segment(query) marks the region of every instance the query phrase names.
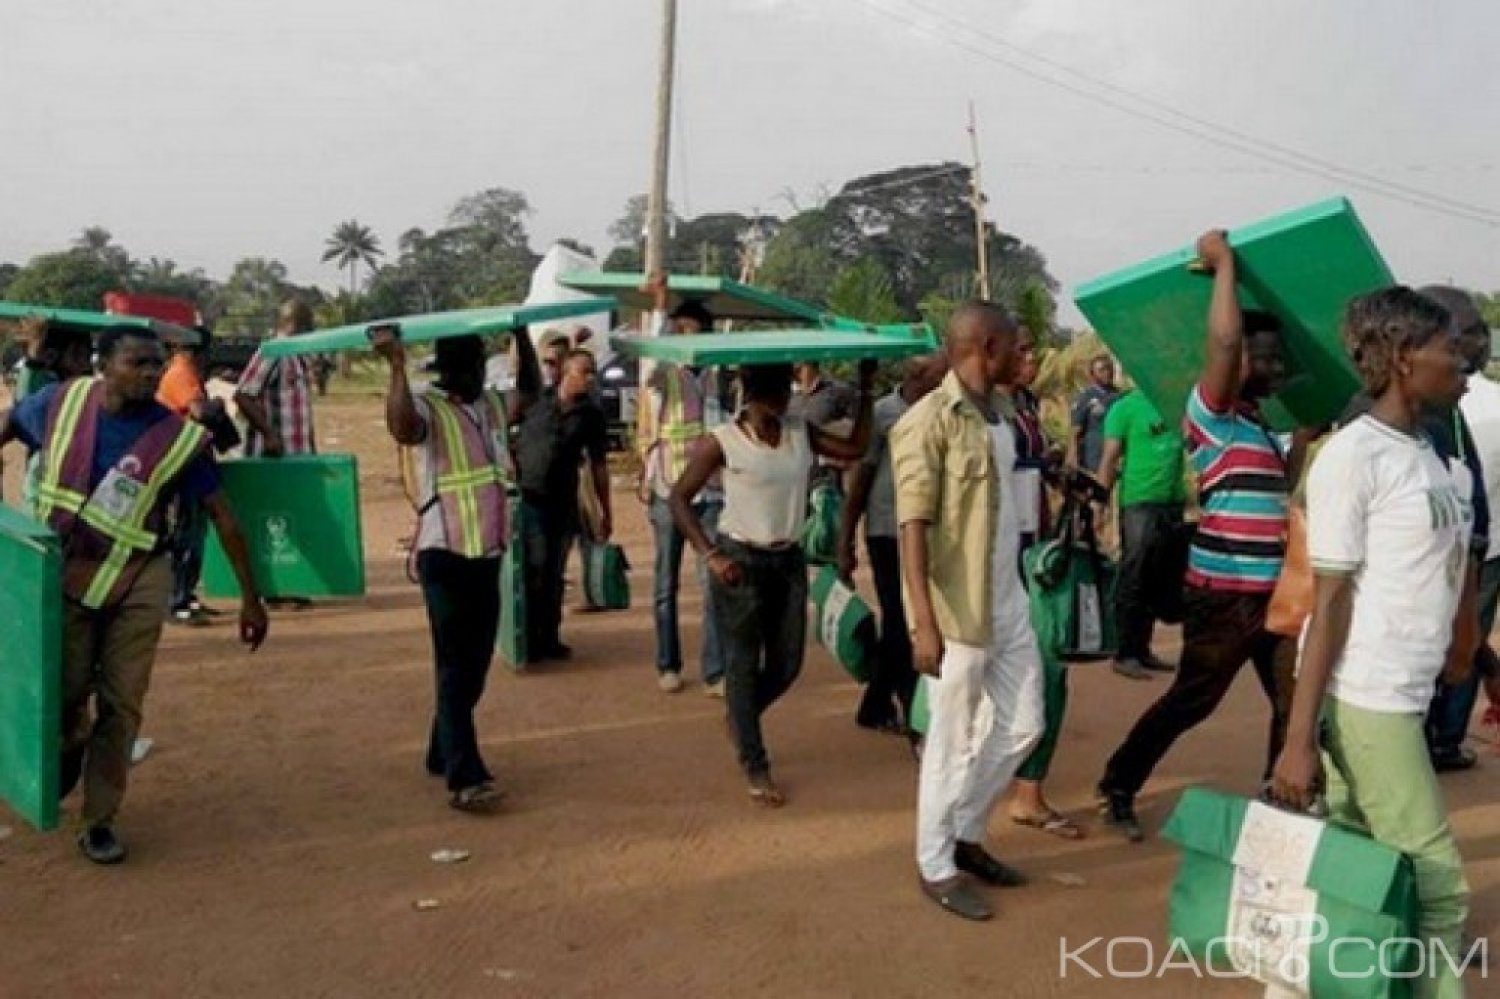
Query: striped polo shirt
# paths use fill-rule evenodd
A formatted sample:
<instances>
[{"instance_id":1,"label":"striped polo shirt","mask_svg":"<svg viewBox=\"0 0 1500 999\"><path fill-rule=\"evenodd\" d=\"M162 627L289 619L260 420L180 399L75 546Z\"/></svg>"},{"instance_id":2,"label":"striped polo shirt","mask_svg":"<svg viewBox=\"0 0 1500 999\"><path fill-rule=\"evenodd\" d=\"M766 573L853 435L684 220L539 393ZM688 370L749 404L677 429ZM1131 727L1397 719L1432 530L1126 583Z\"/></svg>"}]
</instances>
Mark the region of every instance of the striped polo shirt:
<instances>
[{"instance_id":1,"label":"striped polo shirt","mask_svg":"<svg viewBox=\"0 0 1500 999\"><path fill-rule=\"evenodd\" d=\"M1218 413L1205 402L1200 385L1190 394L1184 424L1188 456L1197 477L1202 516L1190 550L1187 583L1212 590L1248 593L1269 593L1274 589L1285 554L1288 488L1285 459L1278 445L1253 409L1235 406Z\"/></svg>"}]
</instances>

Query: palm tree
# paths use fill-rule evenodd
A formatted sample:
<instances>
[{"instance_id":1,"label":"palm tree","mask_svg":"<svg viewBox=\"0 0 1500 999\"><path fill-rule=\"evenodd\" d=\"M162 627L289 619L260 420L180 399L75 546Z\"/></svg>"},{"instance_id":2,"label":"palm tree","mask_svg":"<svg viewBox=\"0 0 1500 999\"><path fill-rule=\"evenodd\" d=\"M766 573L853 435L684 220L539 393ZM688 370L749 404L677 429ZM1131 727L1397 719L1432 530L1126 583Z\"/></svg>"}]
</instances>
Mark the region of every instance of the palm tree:
<instances>
[{"instance_id":1,"label":"palm tree","mask_svg":"<svg viewBox=\"0 0 1500 999\"><path fill-rule=\"evenodd\" d=\"M378 239L370 229L353 218L339 224L325 243L325 251L321 258L324 262L335 261L340 269L348 269L350 284L349 289L351 300L357 293L358 287L357 276L358 268L362 263L371 270L375 268L378 258L384 255Z\"/></svg>"}]
</instances>

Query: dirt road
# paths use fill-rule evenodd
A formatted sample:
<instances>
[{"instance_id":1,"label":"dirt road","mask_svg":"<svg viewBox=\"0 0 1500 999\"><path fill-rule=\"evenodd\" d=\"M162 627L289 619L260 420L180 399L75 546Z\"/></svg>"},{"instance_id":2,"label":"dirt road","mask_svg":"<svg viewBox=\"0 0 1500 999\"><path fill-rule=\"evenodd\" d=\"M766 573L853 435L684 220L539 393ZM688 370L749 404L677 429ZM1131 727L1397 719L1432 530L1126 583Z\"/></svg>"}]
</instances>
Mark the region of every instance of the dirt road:
<instances>
[{"instance_id":1,"label":"dirt road","mask_svg":"<svg viewBox=\"0 0 1500 999\"><path fill-rule=\"evenodd\" d=\"M1060 978L1059 944L1120 935L1151 938L1162 957L1173 850L1159 839L1128 847L1094 825L1090 789L1105 756L1164 682L1129 682L1095 666L1075 669L1071 713L1050 786L1054 803L1087 823L1089 838L1070 844L995 818L996 851L1032 874L1034 886L1001 894L995 922L965 925L919 895L911 856L915 770L903 742L852 725L857 688L814 646L799 684L768 719L768 743L793 801L779 813L751 807L723 734L722 707L695 684L672 698L657 692L651 662L649 541L639 509L622 496L616 518L634 563L634 610L610 615L570 614L564 626L577 660L517 676L497 665L479 719L486 754L512 795L502 815L480 819L452 812L421 764L433 683L423 613L395 543L411 526L373 399L343 398L321 407L324 449L358 452L365 474L365 528L372 583L368 600L275 617L269 644L253 657L234 647L231 624L167 634L144 726L157 748L137 770L119 830L133 852L125 867L104 870L85 863L65 832L37 835L0 806L0 934L0 997L179 996L1259 996L1253 984L1197 981L1181 972L1153 981L1092 980L1076 965ZM1257 781L1267 710L1247 673L1216 718L1180 742L1148 788L1142 816L1154 830L1185 785L1202 782L1249 793ZM1500 757L1487 757L1478 771L1444 779L1474 891L1473 932L1492 936L1500 922ZM442 847L472 851L468 862L441 866L428 857ZM692 586L683 606L693 649L700 602ZM1500 995L1500 983L1474 981L1474 995ZM1139 949L1121 957L1125 970L1142 965ZM1056 875L1081 876L1081 888L1057 883Z\"/></svg>"}]
</instances>

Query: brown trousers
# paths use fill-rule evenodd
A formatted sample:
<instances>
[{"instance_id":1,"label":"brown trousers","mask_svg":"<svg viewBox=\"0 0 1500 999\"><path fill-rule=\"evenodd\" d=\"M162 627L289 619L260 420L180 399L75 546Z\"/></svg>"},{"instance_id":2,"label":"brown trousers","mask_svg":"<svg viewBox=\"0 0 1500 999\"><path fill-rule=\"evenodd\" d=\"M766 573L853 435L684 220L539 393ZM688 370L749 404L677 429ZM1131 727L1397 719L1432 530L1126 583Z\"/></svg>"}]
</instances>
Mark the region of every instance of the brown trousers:
<instances>
[{"instance_id":1,"label":"brown trousers","mask_svg":"<svg viewBox=\"0 0 1500 999\"><path fill-rule=\"evenodd\" d=\"M81 774L84 786L83 823L88 826L111 822L124 800L132 747L140 727L143 708L171 591L172 575L168 558L157 556L145 566L121 605L101 611L91 611L69 601L63 607L62 678L62 792L67 793Z\"/></svg>"}]
</instances>

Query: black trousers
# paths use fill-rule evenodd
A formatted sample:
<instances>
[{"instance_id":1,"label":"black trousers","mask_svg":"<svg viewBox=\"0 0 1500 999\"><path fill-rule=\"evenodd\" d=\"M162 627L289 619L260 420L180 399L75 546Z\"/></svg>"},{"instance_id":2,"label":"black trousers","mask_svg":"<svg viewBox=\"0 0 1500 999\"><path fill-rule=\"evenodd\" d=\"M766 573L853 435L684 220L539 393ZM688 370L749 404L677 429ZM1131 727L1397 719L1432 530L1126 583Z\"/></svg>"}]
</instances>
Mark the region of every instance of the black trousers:
<instances>
[{"instance_id":1,"label":"black trousers","mask_svg":"<svg viewBox=\"0 0 1500 999\"><path fill-rule=\"evenodd\" d=\"M419 553L417 564L433 642L435 679L435 706L426 761L428 773L446 778L448 788L455 791L494 779L480 755L473 714L484 690L496 640L500 613L499 558L469 559L447 551L431 550Z\"/></svg>"},{"instance_id":2,"label":"black trousers","mask_svg":"<svg viewBox=\"0 0 1500 999\"><path fill-rule=\"evenodd\" d=\"M571 542L578 529L574 511L575 500L549 503L544 497L528 496L524 499L523 522L524 552L526 567L528 651L531 657L544 656L561 645L560 631L563 611L565 565Z\"/></svg>"},{"instance_id":3,"label":"black trousers","mask_svg":"<svg viewBox=\"0 0 1500 999\"><path fill-rule=\"evenodd\" d=\"M190 499L184 494L178 501L177 518L170 541L170 551L173 579L173 586L169 609L175 612L189 609L195 597L202 571L209 518L206 509L201 502Z\"/></svg>"},{"instance_id":4,"label":"black trousers","mask_svg":"<svg viewBox=\"0 0 1500 999\"><path fill-rule=\"evenodd\" d=\"M716 615L725 665L727 713L744 770L753 777L769 773L769 762L762 735L761 718L764 712L789 689L801 671L804 652L808 591L805 557L799 545L773 550L750 547L721 535L716 548L740 566L743 578L736 586L726 586L710 573L711 612Z\"/></svg>"},{"instance_id":5,"label":"black trousers","mask_svg":"<svg viewBox=\"0 0 1500 999\"><path fill-rule=\"evenodd\" d=\"M1178 582L1153 579L1153 569L1159 571L1164 561L1165 547L1171 545L1183 519L1183 505L1147 503L1122 507L1120 513L1121 549L1115 603L1120 659L1141 659L1150 654L1151 638L1155 623L1151 590L1152 586Z\"/></svg>"},{"instance_id":6,"label":"black trousers","mask_svg":"<svg viewBox=\"0 0 1500 999\"><path fill-rule=\"evenodd\" d=\"M1284 639L1263 630L1270 595L1228 593L1190 587L1185 596L1184 649L1170 688L1143 715L1108 762L1101 784L1107 790L1137 793L1177 738L1211 716L1246 661L1251 661L1272 708L1264 776L1268 777L1285 741L1296 656L1295 640Z\"/></svg>"},{"instance_id":7,"label":"black trousers","mask_svg":"<svg viewBox=\"0 0 1500 999\"><path fill-rule=\"evenodd\" d=\"M857 719L860 724L875 727L891 722L907 723L918 677L913 666L912 648L902 601L901 571L898 538L870 536L865 541L880 608L879 634L871 676L858 710Z\"/></svg>"}]
</instances>

